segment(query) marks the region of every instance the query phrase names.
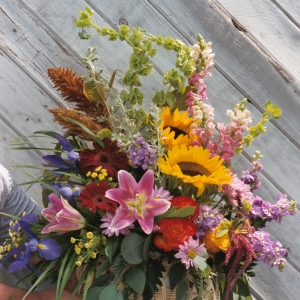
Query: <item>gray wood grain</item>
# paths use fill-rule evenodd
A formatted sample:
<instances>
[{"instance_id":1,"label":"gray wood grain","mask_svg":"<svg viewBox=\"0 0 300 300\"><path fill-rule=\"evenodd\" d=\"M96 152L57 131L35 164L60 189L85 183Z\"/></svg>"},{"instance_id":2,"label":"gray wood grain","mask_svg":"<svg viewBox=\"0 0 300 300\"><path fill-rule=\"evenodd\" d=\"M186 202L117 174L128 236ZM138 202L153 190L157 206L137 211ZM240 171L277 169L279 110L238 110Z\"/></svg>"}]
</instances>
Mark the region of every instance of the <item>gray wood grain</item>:
<instances>
[{"instance_id":1,"label":"gray wood grain","mask_svg":"<svg viewBox=\"0 0 300 300\"><path fill-rule=\"evenodd\" d=\"M88 41L80 41L74 24L78 11L88 4L96 11L95 18L99 25L117 28L119 23L126 20L131 27L141 26L152 33L173 36L191 44L195 41L198 33L202 34L206 41L213 41L213 50L216 54L216 67L213 71L213 76L206 81L210 101L215 107L216 121L228 122L225 115L226 109L232 109L235 103L246 97L250 100L248 107L257 122L266 100L270 99L282 108L283 115L281 119L268 125L268 133L260 138L246 150L245 154L236 158L238 173L249 166L249 158L258 147L264 155L263 162L266 169L261 177L264 189L257 193L264 199L274 203L279 192L287 193L291 199L299 200L300 170L300 106L298 77L290 71L286 72L250 41L248 37L228 21L228 17L217 9L207 0L176 1L166 0L132 1L100 0L50 0L12 0L1 3L0 18L0 161L4 160L6 166L23 163L34 164L40 163L40 153L25 151L7 151L10 139L17 136L28 135L37 130L46 129L59 131L60 127L52 122L52 117L46 108L66 105L54 90L47 76L47 67L69 67L80 73L85 71L80 64L80 60L89 45L98 47L99 57L98 66L108 75L117 68L126 71L128 58L131 52L128 46L119 42L110 43L104 38L96 36ZM296 283L300 278L300 240L297 236L300 220L298 215L285 218L282 225L270 223L266 228L271 232L273 240L280 240L288 250L288 263L285 271L281 273L275 269L270 269L261 265L256 268L257 277L250 282L256 300L297 299L300 289ZM175 58L169 53L164 52L153 60L155 68L149 79L143 82L147 105L157 87L162 88L161 75L171 67L171 59ZM288 0L275 0L261 5L276 5L275 12L282 11L277 1L296 18L298 5ZM10 168L21 182L28 181L27 175ZM31 191L38 199L40 191L38 185ZM238 21L246 28L247 23L242 16ZM297 52L290 49L292 55L296 56ZM120 86L120 75L117 80L117 86ZM251 7L252 2L244 0Z\"/></svg>"}]
</instances>

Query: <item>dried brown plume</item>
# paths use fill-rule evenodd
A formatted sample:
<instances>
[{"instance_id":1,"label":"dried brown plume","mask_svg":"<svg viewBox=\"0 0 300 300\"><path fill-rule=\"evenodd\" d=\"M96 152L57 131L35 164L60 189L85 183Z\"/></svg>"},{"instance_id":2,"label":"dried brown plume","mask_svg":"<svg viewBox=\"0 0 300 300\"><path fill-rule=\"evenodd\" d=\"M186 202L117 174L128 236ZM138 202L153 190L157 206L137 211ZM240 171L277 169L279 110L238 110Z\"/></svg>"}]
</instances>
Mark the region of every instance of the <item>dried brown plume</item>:
<instances>
[{"instance_id":1,"label":"dried brown plume","mask_svg":"<svg viewBox=\"0 0 300 300\"><path fill-rule=\"evenodd\" d=\"M109 128L108 123L99 122L97 118L101 116L107 117L109 113L103 103L89 100L84 94L83 90L84 88L84 82L73 70L60 67L61 68L52 68L48 69L48 76L51 80L56 90L59 91L64 100L72 104L72 109L48 109L54 116L56 121L64 128L68 131L81 137L85 136L84 140L90 140L87 134L78 126L70 121L63 118L64 117L72 118L78 121L95 133L104 128Z\"/></svg>"}]
</instances>

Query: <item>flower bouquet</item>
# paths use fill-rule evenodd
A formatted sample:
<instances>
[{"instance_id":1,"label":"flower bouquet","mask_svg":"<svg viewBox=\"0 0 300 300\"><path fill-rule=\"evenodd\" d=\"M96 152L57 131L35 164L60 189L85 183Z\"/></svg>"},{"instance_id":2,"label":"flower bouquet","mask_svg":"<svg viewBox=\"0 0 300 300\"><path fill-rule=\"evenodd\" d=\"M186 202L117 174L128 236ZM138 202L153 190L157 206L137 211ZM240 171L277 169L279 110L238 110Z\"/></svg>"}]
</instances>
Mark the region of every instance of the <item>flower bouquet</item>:
<instances>
[{"instance_id":1,"label":"flower bouquet","mask_svg":"<svg viewBox=\"0 0 300 300\"><path fill-rule=\"evenodd\" d=\"M248 278L254 276L253 267L259 260L282 271L285 264L285 251L280 242L271 240L268 232L261 230L268 221L281 222L282 216L295 214L296 202L287 200L287 195L279 194L276 205L266 202L253 192L260 187L259 174L262 170L261 155L256 152L249 168L239 177L234 171L233 157L239 154L258 136L266 131L265 124L272 118L280 118L281 110L268 101L260 122L250 128L252 118L246 107L247 98L236 104L233 110L227 110L228 124L216 123L214 119L214 108L208 103L204 79L210 75L214 57L210 43L206 43L201 35L193 46L185 45L181 40L148 34L145 30L121 25L117 31L96 25L91 9L85 7L75 24L82 29L79 35L85 39L89 38L85 28L90 28L113 41L119 39L131 47L133 51L129 59L129 70L123 74L121 90L114 87L117 69L107 81L95 66L97 50L90 47L82 63L87 67L87 74L79 76L70 69L62 68L49 69L48 74L56 89L70 105L70 109L48 109L65 131L64 135L49 131L35 132L35 138L51 139L51 153L43 156L42 176L31 181L42 184L44 207L40 215L25 214L11 223L10 237L1 248L2 262L13 256L15 260L7 270L11 273L28 266L33 273L23 280L32 281L32 290L41 282L50 278L56 282L58 300L71 274L76 270L78 283L73 293L81 293L84 299L208 299L231 299L233 293L251 299ZM153 95L143 95L140 77L149 75L153 67L151 60L157 52L155 45L162 51L171 51L176 53L175 66L161 77L166 90L159 90ZM33 266L29 260L33 256L39 256L39 262ZM144 98L150 106L147 110L142 106Z\"/></svg>"}]
</instances>

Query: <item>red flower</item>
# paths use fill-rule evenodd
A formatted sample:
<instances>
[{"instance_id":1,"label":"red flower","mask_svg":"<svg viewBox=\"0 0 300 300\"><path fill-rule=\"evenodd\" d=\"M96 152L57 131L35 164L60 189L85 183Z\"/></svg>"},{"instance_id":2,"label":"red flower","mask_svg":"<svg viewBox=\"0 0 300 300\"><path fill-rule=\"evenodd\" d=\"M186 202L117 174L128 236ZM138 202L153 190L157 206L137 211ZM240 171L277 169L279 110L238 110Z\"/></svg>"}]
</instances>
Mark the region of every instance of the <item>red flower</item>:
<instances>
[{"instance_id":1,"label":"red flower","mask_svg":"<svg viewBox=\"0 0 300 300\"><path fill-rule=\"evenodd\" d=\"M98 183L94 182L90 183L85 186L85 189L82 190L79 197L78 198L80 202L81 200L81 206L84 206L94 212L98 209L100 209L104 211L107 211L113 214L114 214L116 209L117 209L117 202L111 200L105 197L105 192L110 189L108 183L103 181L103 182Z\"/></svg>"},{"instance_id":2,"label":"red flower","mask_svg":"<svg viewBox=\"0 0 300 300\"><path fill-rule=\"evenodd\" d=\"M95 142L93 142L94 150L90 149L85 149L80 152L80 160L79 164L84 173L93 172L97 167L101 166L106 169L109 175L114 178L117 178L118 171L122 169L126 170L128 166L128 158L126 154L117 146L117 141L113 141L108 138L103 139L104 144L104 148L103 148Z\"/></svg>"},{"instance_id":3,"label":"red flower","mask_svg":"<svg viewBox=\"0 0 300 300\"><path fill-rule=\"evenodd\" d=\"M189 207L193 206L195 211L193 215L188 217L187 219L192 220L192 221L198 218L199 214L199 206L197 202L193 199L189 197L185 196L180 196L178 197L174 197L171 201L171 207L173 207L175 206L179 208Z\"/></svg>"},{"instance_id":4,"label":"red flower","mask_svg":"<svg viewBox=\"0 0 300 300\"><path fill-rule=\"evenodd\" d=\"M178 251L179 247L183 242L188 240L189 236L194 236L197 231L196 224L189 220L184 219L180 218L172 218L168 219L164 219L157 224L159 228L158 232L163 234L157 235L154 240L154 244L159 248L165 251L172 251L170 250Z\"/></svg>"}]
</instances>

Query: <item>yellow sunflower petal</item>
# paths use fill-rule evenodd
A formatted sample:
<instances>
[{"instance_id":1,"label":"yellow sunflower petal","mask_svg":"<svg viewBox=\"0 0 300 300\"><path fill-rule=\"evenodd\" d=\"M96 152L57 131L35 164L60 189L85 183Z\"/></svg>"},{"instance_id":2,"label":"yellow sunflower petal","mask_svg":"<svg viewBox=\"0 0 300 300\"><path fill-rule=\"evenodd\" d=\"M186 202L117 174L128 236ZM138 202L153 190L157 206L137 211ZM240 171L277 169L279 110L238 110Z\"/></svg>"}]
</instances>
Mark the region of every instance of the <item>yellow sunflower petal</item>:
<instances>
[{"instance_id":1,"label":"yellow sunflower petal","mask_svg":"<svg viewBox=\"0 0 300 300\"><path fill-rule=\"evenodd\" d=\"M188 147L184 145L180 146L175 146L168 150L167 156L166 154L164 158L159 158L157 166L164 173L180 179L184 182L192 184L198 189L197 196L198 198L203 192L206 185L216 185L219 187L223 184L229 184L231 181L230 169L224 167L223 164L224 160L217 156L210 158L210 151L201 147Z\"/></svg>"}]
</instances>

